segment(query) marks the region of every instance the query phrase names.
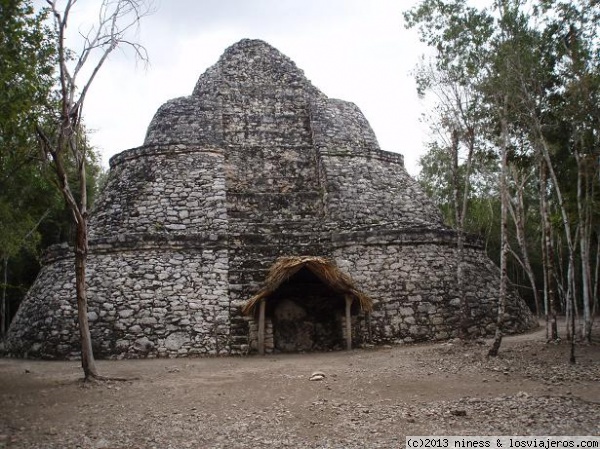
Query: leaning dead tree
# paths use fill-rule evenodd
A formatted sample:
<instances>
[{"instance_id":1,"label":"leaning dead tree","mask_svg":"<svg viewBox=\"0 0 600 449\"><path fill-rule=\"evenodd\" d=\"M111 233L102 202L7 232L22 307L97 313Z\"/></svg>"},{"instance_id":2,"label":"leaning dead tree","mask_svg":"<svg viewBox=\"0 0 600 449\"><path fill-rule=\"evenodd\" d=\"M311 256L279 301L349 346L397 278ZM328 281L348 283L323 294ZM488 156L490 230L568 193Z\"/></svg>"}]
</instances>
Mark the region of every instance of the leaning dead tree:
<instances>
[{"instance_id":1,"label":"leaning dead tree","mask_svg":"<svg viewBox=\"0 0 600 449\"><path fill-rule=\"evenodd\" d=\"M86 143L81 120L85 100L94 80L112 52L117 48L125 46L133 50L137 58L147 62L147 54L144 47L130 40L128 36L137 28L140 20L151 12L150 4L143 0L102 0L96 22L86 33L79 33L81 50L74 53L67 41L66 31L77 0L60 1L56 0L46 0L52 15L56 42L58 97L58 105L50 124L37 125L37 133L41 144L41 148L55 173L57 184L71 213L76 232L74 247L77 306L81 345L81 358L85 379L100 378L94 358L87 313L86 268L88 249L88 220L86 178L86 153L89 147ZM69 175L74 178L72 184Z\"/></svg>"}]
</instances>

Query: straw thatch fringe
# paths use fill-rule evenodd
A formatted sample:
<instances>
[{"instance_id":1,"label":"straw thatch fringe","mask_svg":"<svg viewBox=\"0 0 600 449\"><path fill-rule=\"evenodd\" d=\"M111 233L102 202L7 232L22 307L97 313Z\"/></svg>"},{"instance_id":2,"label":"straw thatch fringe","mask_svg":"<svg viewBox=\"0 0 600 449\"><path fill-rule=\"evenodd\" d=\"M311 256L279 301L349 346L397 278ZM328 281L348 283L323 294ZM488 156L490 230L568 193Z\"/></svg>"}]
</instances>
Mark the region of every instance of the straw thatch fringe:
<instances>
[{"instance_id":1,"label":"straw thatch fringe","mask_svg":"<svg viewBox=\"0 0 600 449\"><path fill-rule=\"evenodd\" d=\"M321 257L307 256L301 257L280 257L271 268L266 278L264 287L254 296L250 298L242 309L243 314L248 315L254 315L256 307L263 298L267 298L277 290L279 286L289 279L302 268L305 267L318 277L325 284L340 294L347 295L358 301L361 309L365 311L371 311L373 306L373 300L360 291L355 287L351 278L347 275L340 271L333 261Z\"/></svg>"}]
</instances>

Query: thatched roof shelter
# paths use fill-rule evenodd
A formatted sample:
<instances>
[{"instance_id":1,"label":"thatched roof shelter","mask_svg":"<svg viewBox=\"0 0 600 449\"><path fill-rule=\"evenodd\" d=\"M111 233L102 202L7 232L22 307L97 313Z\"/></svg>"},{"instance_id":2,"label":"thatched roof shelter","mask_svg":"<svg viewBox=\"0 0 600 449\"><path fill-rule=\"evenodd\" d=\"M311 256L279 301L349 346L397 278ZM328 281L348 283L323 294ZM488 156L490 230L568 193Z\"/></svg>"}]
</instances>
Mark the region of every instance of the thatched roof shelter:
<instances>
[{"instance_id":1,"label":"thatched roof shelter","mask_svg":"<svg viewBox=\"0 0 600 449\"><path fill-rule=\"evenodd\" d=\"M306 268L322 281L327 286L334 291L357 302L361 310L366 311L371 311L373 307L373 300L355 287L351 278L347 275L340 271L333 261L321 257L307 256L299 257L295 257L280 257L271 268L266 278L264 286L258 293L248 300L242 310L245 315L255 315L257 305L264 299L268 299L285 282L291 278L303 268Z\"/></svg>"}]
</instances>

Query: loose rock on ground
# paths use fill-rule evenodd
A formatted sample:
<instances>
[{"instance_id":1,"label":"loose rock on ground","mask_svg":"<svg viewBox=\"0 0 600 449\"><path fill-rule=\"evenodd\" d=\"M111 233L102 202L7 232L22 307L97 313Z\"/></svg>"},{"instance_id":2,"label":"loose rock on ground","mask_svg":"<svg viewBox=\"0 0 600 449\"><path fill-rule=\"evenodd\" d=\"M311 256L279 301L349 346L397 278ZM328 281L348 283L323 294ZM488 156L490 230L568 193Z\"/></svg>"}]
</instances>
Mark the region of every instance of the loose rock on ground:
<instances>
[{"instance_id":1,"label":"loose rock on ground","mask_svg":"<svg viewBox=\"0 0 600 449\"><path fill-rule=\"evenodd\" d=\"M498 358L486 359L487 344L464 344L457 342L314 354L279 355L263 357L106 361L99 364L103 374L137 379L125 382L82 383L79 363L0 359L0 400L3 410L0 420L0 448L80 448L84 449L183 448L378 448L403 447L406 435L600 435L600 348L598 344L577 347L578 364L568 364L568 344L546 344L543 330L530 335L506 338ZM326 374L318 383L308 380L315 371Z\"/></svg>"}]
</instances>

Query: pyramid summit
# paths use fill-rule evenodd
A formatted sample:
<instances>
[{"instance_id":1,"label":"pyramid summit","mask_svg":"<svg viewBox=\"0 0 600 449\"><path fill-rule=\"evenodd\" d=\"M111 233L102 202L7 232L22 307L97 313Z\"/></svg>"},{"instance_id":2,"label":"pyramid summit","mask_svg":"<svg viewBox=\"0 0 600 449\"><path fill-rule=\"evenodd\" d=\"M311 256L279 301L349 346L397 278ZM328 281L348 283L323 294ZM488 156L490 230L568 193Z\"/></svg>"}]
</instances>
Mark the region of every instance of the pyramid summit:
<instances>
[{"instance_id":1,"label":"pyramid summit","mask_svg":"<svg viewBox=\"0 0 600 449\"><path fill-rule=\"evenodd\" d=\"M290 84L297 85L303 85L312 94L319 96L323 95L307 80L302 70L298 68L294 62L275 48L261 40L244 39L226 49L218 62L200 77L192 95L197 96L208 93L213 92L212 83L222 83L240 85L273 83L280 85ZM207 90L206 85L212 86Z\"/></svg>"},{"instance_id":2,"label":"pyramid summit","mask_svg":"<svg viewBox=\"0 0 600 449\"><path fill-rule=\"evenodd\" d=\"M456 232L443 225L439 211L405 170L401 154L382 151L370 126L356 104L329 98L313 86L291 60L263 41L243 40L228 48L218 62L201 75L191 95L167 101L152 118L143 146L125 151L112 158L108 181L96 203L90 222L90 254L88 260L89 317L96 354L106 357L163 357L279 351L286 352L336 349L358 345L447 339L457 335L462 303L456 287ZM49 249L41 272L9 328L8 347L13 354L63 358L78 355L72 250L62 245ZM464 255L471 335L489 335L495 328L498 271L476 238L468 238ZM507 309L506 329L517 332L530 328L535 322L524 301L512 294Z\"/></svg>"},{"instance_id":3,"label":"pyramid summit","mask_svg":"<svg viewBox=\"0 0 600 449\"><path fill-rule=\"evenodd\" d=\"M310 99L327 98L306 79L303 72L287 57L264 41L244 39L228 48L216 64L201 75L192 94L187 97L178 98L168 102L159 109L148 128L145 144L173 143L177 142L196 143L230 144L235 142L236 136L233 128L226 127L233 115L241 115L250 113L262 103L261 115L263 127L271 120L272 126L278 126L280 121L293 112L289 109L300 99ZM270 92L278 92L276 99Z\"/></svg>"}]
</instances>

